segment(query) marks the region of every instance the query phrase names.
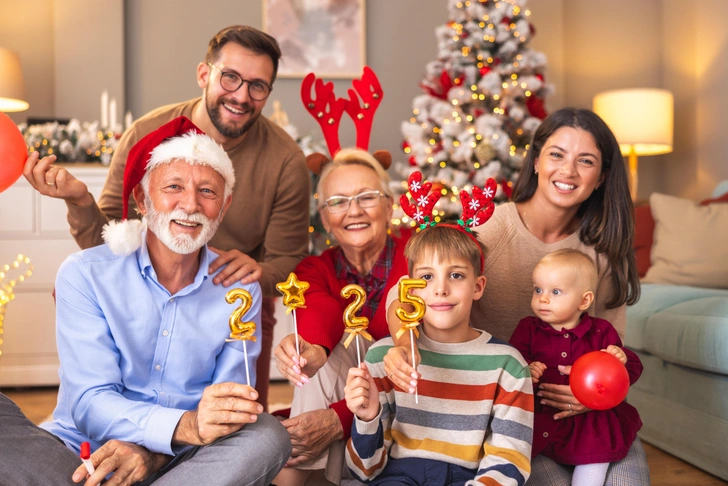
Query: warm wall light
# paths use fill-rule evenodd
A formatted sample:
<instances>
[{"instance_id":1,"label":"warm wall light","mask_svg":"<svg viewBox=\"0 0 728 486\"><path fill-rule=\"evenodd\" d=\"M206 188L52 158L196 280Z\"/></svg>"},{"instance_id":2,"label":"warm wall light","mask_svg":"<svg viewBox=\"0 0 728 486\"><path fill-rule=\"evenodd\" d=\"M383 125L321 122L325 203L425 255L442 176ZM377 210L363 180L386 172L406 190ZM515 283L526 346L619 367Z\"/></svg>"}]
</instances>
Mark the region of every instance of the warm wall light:
<instances>
[{"instance_id":1,"label":"warm wall light","mask_svg":"<svg viewBox=\"0 0 728 486\"><path fill-rule=\"evenodd\" d=\"M4 48L0 47L0 111L5 112L15 112L24 111L29 108L29 104L26 100L24 82L20 61L18 56L13 52Z\"/></svg>"},{"instance_id":2,"label":"warm wall light","mask_svg":"<svg viewBox=\"0 0 728 486\"><path fill-rule=\"evenodd\" d=\"M623 155L628 155L631 181L631 198L636 201L638 184L637 167L637 157L641 155L659 155L671 152L673 147L673 96L668 90L644 88L646 89L628 89L608 91L595 95L593 102L593 109L607 124L613 132L619 144Z\"/></svg>"}]
</instances>

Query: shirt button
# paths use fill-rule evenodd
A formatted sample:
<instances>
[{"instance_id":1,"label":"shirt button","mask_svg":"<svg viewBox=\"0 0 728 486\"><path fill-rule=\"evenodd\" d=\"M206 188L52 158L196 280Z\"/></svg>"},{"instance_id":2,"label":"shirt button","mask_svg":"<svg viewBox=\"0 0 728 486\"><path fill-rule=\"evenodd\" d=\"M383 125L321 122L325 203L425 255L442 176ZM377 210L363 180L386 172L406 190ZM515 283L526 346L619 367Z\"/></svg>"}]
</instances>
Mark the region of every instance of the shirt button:
<instances>
[{"instance_id":1,"label":"shirt button","mask_svg":"<svg viewBox=\"0 0 728 486\"><path fill-rule=\"evenodd\" d=\"M549 435L548 432L544 432L543 435L544 438L548 438Z\"/></svg>"},{"instance_id":2,"label":"shirt button","mask_svg":"<svg viewBox=\"0 0 728 486\"><path fill-rule=\"evenodd\" d=\"M170 298L169 301L171 303L173 303L175 299L174 298Z\"/></svg>"},{"instance_id":3,"label":"shirt button","mask_svg":"<svg viewBox=\"0 0 728 486\"><path fill-rule=\"evenodd\" d=\"M567 333L565 334L564 335L565 338L569 338L569 334Z\"/></svg>"},{"instance_id":4,"label":"shirt button","mask_svg":"<svg viewBox=\"0 0 728 486\"><path fill-rule=\"evenodd\" d=\"M161 371L161 364L160 366L159 364L155 366L155 370L159 371L160 369Z\"/></svg>"},{"instance_id":5,"label":"shirt button","mask_svg":"<svg viewBox=\"0 0 728 486\"><path fill-rule=\"evenodd\" d=\"M169 335L169 332L166 330L164 330L162 334L164 335L162 336L166 336L165 337Z\"/></svg>"},{"instance_id":6,"label":"shirt button","mask_svg":"<svg viewBox=\"0 0 728 486\"><path fill-rule=\"evenodd\" d=\"M564 359L565 358L567 357L567 353L566 352L562 352L561 355Z\"/></svg>"}]
</instances>

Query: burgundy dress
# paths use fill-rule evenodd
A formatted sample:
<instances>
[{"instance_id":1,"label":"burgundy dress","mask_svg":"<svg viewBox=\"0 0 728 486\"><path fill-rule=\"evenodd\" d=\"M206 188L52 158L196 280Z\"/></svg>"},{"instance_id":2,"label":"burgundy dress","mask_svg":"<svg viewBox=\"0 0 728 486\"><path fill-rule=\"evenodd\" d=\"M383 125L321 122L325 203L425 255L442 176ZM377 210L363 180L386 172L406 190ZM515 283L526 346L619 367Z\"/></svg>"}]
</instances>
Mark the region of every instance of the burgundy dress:
<instances>
[{"instance_id":1,"label":"burgundy dress","mask_svg":"<svg viewBox=\"0 0 728 486\"><path fill-rule=\"evenodd\" d=\"M620 461L626 456L642 424L637 410L624 401L612 409L603 411L592 411L555 421L552 416L562 410L540 404L540 400L535 389L534 426L532 457L542 454L560 463L574 465ZM557 365L571 365L581 356L589 352L605 349L610 345L621 346L627 356L626 368L630 379L630 384L634 384L641 374L643 367L637 355L624 347L615 329L608 321L590 316L585 312L575 329L557 331L547 323L536 317L531 316L521 319L509 342L518 349L529 364L537 360L548 366L538 383L569 385L569 376L559 373Z\"/></svg>"}]
</instances>

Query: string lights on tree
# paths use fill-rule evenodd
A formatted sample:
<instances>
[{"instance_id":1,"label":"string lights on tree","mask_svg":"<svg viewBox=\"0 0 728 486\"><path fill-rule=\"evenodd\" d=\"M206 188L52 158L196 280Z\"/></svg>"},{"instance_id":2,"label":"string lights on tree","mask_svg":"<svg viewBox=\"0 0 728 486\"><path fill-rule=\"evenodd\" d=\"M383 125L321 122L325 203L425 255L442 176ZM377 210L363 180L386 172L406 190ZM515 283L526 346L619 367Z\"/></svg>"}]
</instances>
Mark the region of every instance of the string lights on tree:
<instances>
[{"instance_id":1,"label":"string lights on tree","mask_svg":"<svg viewBox=\"0 0 728 486\"><path fill-rule=\"evenodd\" d=\"M414 170L419 170L438 187L443 196L433 214L436 219L458 212L460 190L471 190L473 185L482 186L488 178L494 178L499 184L497 200L508 200L529 145L530 138L545 116L544 100L554 89L545 81L546 55L526 47L536 31L528 19L531 13L525 6L526 0L448 0L448 8L451 20L434 30L439 43L437 59L427 64L425 76L420 85L424 92L413 100L412 118L402 123L403 142L402 147L408 161L396 165L395 170L404 181ZM415 224L395 206L394 224ZM404 193L408 189L403 181L400 192Z\"/></svg>"}]
</instances>

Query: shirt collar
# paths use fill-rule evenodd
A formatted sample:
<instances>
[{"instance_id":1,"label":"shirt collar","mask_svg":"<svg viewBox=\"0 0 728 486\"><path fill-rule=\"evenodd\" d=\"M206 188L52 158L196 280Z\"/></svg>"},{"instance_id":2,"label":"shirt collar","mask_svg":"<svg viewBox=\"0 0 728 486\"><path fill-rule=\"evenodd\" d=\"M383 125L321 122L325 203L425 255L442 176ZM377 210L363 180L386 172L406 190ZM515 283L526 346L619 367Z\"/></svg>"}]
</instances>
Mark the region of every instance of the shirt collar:
<instances>
[{"instance_id":1,"label":"shirt collar","mask_svg":"<svg viewBox=\"0 0 728 486\"><path fill-rule=\"evenodd\" d=\"M142 243L136 254L140 272L143 278L151 277L158 284L158 279L150 258L147 242L148 229L142 233ZM201 254L199 267L192 284L184 289L177 293L177 295L186 294L192 289L199 287L209 276L209 254L206 244L200 250Z\"/></svg>"},{"instance_id":2,"label":"shirt collar","mask_svg":"<svg viewBox=\"0 0 728 486\"><path fill-rule=\"evenodd\" d=\"M583 337L592 327L592 321L590 317L586 311L582 315L578 324L575 328L567 330L562 329L558 330L554 329L551 325L540 319L538 321L538 326L544 330L553 334L572 333L579 338Z\"/></svg>"},{"instance_id":3,"label":"shirt collar","mask_svg":"<svg viewBox=\"0 0 728 486\"><path fill-rule=\"evenodd\" d=\"M368 275L377 280L386 280L393 260L394 242L392 238L388 235L386 238L385 246ZM351 280L350 277L367 277L361 275L358 271L346 258L340 246L336 246L334 257L335 272L338 280Z\"/></svg>"}]
</instances>

